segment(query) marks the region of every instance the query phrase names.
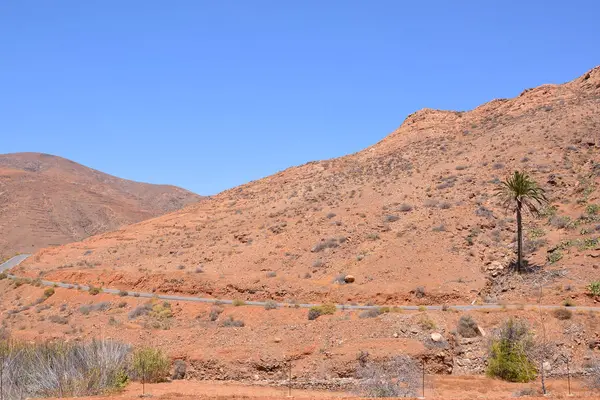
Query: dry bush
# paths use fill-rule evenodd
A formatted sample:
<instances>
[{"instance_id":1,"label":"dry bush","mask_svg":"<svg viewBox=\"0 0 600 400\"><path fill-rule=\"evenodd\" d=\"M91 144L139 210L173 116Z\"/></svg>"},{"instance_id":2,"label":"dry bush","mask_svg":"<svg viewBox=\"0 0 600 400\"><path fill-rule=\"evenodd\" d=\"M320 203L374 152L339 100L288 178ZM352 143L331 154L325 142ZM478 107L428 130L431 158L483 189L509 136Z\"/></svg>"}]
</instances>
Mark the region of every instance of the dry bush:
<instances>
[{"instance_id":1,"label":"dry bush","mask_svg":"<svg viewBox=\"0 0 600 400\"><path fill-rule=\"evenodd\" d=\"M366 310L362 311L359 315L359 318L363 319L368 318L373 318L378 317L382 313L380 309L378 308L374 308Z\"/></svg>"},{"instance_id":2,"label":"dry bush","mask_svg":"<svg viewBox=\"0 0 600 400\"><path fill-rule=\"evenodd\" d=\"M109 302L101 302L96 304L84 305L79 308L79 310L82 314L87 315L91 312L99 311L101 312L106 311L110 309L111 303Z\"/></svg>"},{"instance_id":3,"label":"dry bush","mask_svg":"<svg viewBox=\"0 0 600 400\"><path fill-rule=\"evenodd\" d=\"M463 315L459 320L457 327L457 331L462 337L467 338L471 338L475 337L479 335L479 331L477 322L469 315Z\"/></svg>"},{"instance_id":4,"label":"dry bush","mask_svg":"<svg viewBox=\"0 0 600 400\"><path fill-rule=\"evenodd\" d=\"M405 203L401 205L400 204L399 211L404 212L408 212L412 211L413 207L410 205Z\"/></svg>"},{"instance_id":5,"label":"dry bush","mask_svg":"<svg viewBox=\"0 0 600 400\"><path fill-rule=\"evenodd\" d=\"M425 289L424 287L420 286L419 286L412 291L417 298L422 298L426 296Z\"/></svg>"},{"instance_id":6,"label":"dry bush","mask_svg":"<svg viewBox=\"0 0 600 400\"><path fill-rule=\"evenodd\" d=\"M68 324L69 321L67 317L56 315L52 315L49 318L48 317L49 321L53 323L65 325Z\"/></svg>"},{"instance_id":7,"label":"dry bush","mask_svg":"<svg viewBox=\"0 0 600 400\"><path fill-rule=\"evenodd\" d=\"M384 217L384 221L387 222L395 222L399 220L400 218L399 216L395 215L387 215Z\"/></svg>"},{"instance_id":8,"label":"dry bush","mask_svg":"<svg viewBox=\"0 0 600 400\"><path fill-rule=\"evenodd\" d=\"M214 322L215 321L219 318L220 314L225 310L221 307L217 306L213 306L210 311L209 316L209 320Z\"/></svg>"},{"instance_id":9,"label":"dry bush","mask_svg":"<svg viewBox=\"0 0 600 400\"><path fill-rule=\"evenodd\" d=\"M338 242L336 238L332 238L325 240L321 241L314 246L311 250L313 252L319 252L327 248L335 248L339 246Z\"/></svg>"},{"instance_id":10,"label":"dry bush","mask_svg":"<svg viewBox=\"0 0 600 400\"><path fill-rule=\"evenodd\" d=\"M572 318L573 312L565 308L561 308L554 310L552 313L554 317L560 320L567 320Z\"/></svg>"},{"instance_id":11,"label":"dry bush","mask_svg":"<svg viewBox=\"0 0 600 400\"><path fill-rule=\"evenodd\" d=\"M185 361L181 360L175 360L174 362L173 369L173 373L171 377L172 380L180 380L185 378L187 370L187 365Z\"/></svg>"},{"instance_id":12,"label":"dry bush","mask_svg":"<svg viewBox=\"0 0 600 400\"><path fill-rule=\"evenodd\" d=\"M421 377L418 364L408 356L404 355L397 356L386 361L378 362L368 361L368 355L361 354L359 361L359 366L356 373L358 379L357 390L359 395L366 397L416 397L421 381Z\"/></svg>"},{"instance_id":13,"label":"dry bush","mask_svg":"<svg viewBox=\"0 0 600 400\"><path fill-rule=\"evenodd\" d=\"M529 387L521 389L513 393L513 397L519 397L532 396L536 396L538 393L536 389L534 388Z\"/></svg>"},{"instance_id":14,"label":"dry bush","mask_svg":"<svg viewBox=\"0 0 600 400\"><path fill-rule=\"evenodd\" d=\"M589 369L588 368L587 383L588 387L594 390L600 390L600 360L596 360L596 361L592 363Z\"/></svg>"},{"instance_id":15,"label":"dry bush","mask_svg":"<svg viewBox=\"0 0 600 400\"><path fill-rule=\"evenodd\" d=\"M570 223L570 218L566 216L552 216L549 221L550 225L554 227L559 229L563 229L568 227Z\"/></svg>"},{"instance_id":16,"label":"dry bush","mask_svg":"<svg viewBox=\"0 0 600 400\"><path fill-rule=\"evenodd\" d=\"M131 320L135 319L140 316L147 315L150 311L152 307L150 303L145 303L143 304L138 306L130 312L129 311L128 318Z\"/></svg>"},{"instance_id":17,"label":"dry bush","mask_svg":"<svg viewBox=\"0 0 600 400\"><path fill-rule=\"evenodd\" d=\"M277 302L273 301L274 300L269 300L265 303L264 308L266 310L271 310L279 308Z\"/></svg>"},{"instance_id":18,"label":"dry bush","mask_svg":"<svg viewBox=\"0 0 600 400\"><path fill-rule=\"evenodd\" d=\"M436 207L438 205L439 201L435 199L426 199L424 202L424 206L430 208Z\"/></svg>"},{"instance_id":19,"label":"dry bush","mask_svg":"<svg viewBox=\"0 0 600 400\"><path fill-rule=\"evenodd\" d=\"M221 324L222 327L244 327L245 325L244 321L240 320L236 320L233 316L229 316L228 318L224 320Z\"/></svg>"},{"instance_id":20,"label":"dry bush","mask_svg":"<svg viewBox=\"0 0 600 400\"><path fill-rule=\"evenodd\" d=\"M447 209L451 208L451 203L447 202L442 202L439 206L440 209Z\"/></svg>"},{"instance_id":21,"label":"dry bush","mask_svg":"<svg viewBox=\"0 0 600 400\"><path fill-rule=\"evenodd\" d=\"M5 326L1 326L0 329L0 341L6 341L10 339L11 335L9 330Z\"/></svg>"},{"instance_id":22,"label":"dry bush","mask_svg":"<svg viewBox=\"0 0 600 400\"><path fill-rule=\"evenodd\" d=\"M88 343L70 343L60 342L32 344L6 341L0 342L0 368L2 372L2 387L4 399L21 399L31 397L67 397L96 395L122 388L127 380L127 358L130 350L129 346L116 342L105 340L96 340Z\"/></svg>"}]
</instances>

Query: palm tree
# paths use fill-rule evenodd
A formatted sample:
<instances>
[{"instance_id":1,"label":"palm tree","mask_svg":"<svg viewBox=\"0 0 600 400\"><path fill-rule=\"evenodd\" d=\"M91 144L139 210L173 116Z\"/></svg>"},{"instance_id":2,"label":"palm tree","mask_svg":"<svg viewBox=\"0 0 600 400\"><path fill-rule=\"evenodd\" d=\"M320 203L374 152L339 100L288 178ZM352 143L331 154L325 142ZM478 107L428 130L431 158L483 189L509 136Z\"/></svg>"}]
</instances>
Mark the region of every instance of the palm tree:
<instances>
[{"instance_id":1,"label":"palm tree","mask_svg":"<svg viewBox=\"0 0 600 400\"><path fill-rule=\"evenodd\" d=\"M522 266L522 250L523 246L522 233L522 213L524 209L534 215L539 215L540 211L539 207L547 203L548 201L542 188L538 187L536 182L534 181L524 172L515 171L513 175L508 177L505 181L501 182L501 186L498 188L497 193L503 200L503 204L509 209L515 209L517 220L517 239L518 243L517 252L517 272L521 272Z\"/></svg>"}]
</instances>

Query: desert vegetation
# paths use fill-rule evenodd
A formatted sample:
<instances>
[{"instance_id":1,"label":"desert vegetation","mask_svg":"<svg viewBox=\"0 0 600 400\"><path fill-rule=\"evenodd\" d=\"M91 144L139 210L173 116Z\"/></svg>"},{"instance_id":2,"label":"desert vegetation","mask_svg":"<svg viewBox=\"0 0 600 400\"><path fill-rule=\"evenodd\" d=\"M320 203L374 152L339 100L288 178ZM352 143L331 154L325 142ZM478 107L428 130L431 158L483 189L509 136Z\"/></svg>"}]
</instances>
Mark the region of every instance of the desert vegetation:
<instances>
[{"instance_id":1,"label":"desert vegetation","mask_svg":"<svg viewBox=\"0 0 600 400\"><path fill-rule=\"evenodd\" d=\"M356 372L346 364L359 348L372 353L357 371L365 395L414 395L407 382L397 383L406 366L425 359L429 374L485 374L512 382L526 382L541 374L548 360L550 376L564 376L565 370L558 356L540 357L540 320L549 326L548 333L572 359L571 370L587 375L598 351L596 315L582 307L596 307L600 296L598 249L600 242L600 201L597 188L600 166L597 160L598 92L581 79L562 86L548 86L523 93L518 99L495 101L473 111L457 113L423 109L410 116L397 130L367 151L328 161L312 162L224 192L188 209L76 243L41 252L10 272L20 278L0 274L2 326L24 338L61 336L73 343L85 343L99 330L137 345L151 343L155 335L164 338L163 350L170 355L202 354L189 365L194 377L281 379L292 353L297 376L344 379ZM139 298L139 293L211 298L215 305ZM43 287L41 279L90 286L90 292ZM396 367L388 348L421 349ZM542 285L545 295L540 304L565 307L533 313L531 302ZM128 360L127 379L140 379L140 369ZM146 366L164 365L148 352ZM456 305L474 304L464 315ZM412 306L411 310L396 313L398 304ZM365 310L349 309L346 305L370 306ZM304 303L322 305L296 311ZM232 299L231 307L214 299ZM252 302L272 299L255 308ZM249 354L265 354L259 360Z\"/></svg>"},{"instance_id":2,"label":"desert vegetation","mask_svg":"<svg viewBox=\"0 0 600 400\"><path fill-rule=\"evenodd\" d=\"M416 397L421 383L421 378L419 366L416 361L405 355L399 355L383 361L373 361L369 359L368 353L363 352L358 356L359 366L356 373L358 380L357 391L359 395L366 397Z\"/></svg>"},{"instance_id":3,"label":"desert vegetation","mask_svg":"<svg viewBox=\"0 0 600 400\"><path fill-rule=\"evenodd\" d=\"M35 343L28 343L4 338L0 343L0 398L7 400L18 400L34 397L76 397L111 393L123 389L129 380L136 380L148 382L159 382L167 378L170 366L170 362L160 350L151 348L141 348L134 351L131 346L113 340L94 340L82 343L69 343L62 341Z\"/></svg>"},{"instance_id":4,"label":"desert vegetation","mask_svg":"<svg viewBox=\"0 0 600 400\"><path fill-rule=\"evenodd\" d=\"M508 209L514 209L516 214L517 230L517 257L516 268L517 272L521 272L523 265L523 238L522 215L524 210L529 212L537 216L540 212L540 208L548 202L543 189L539 187L535 181L531 179L527 173L523 172L515 171L513 175L509 177L503 182L497 192L502 199L504 206Z\"/></svg>"},{"instance_id":5,"label":"desert vegetation","mask_svg":"<svg viewBox=\"0 0 600 400\"><path fill-rule=\"evenodd\" d=\"M334 304L322 304L324 305L315 306L310 308L308 314L308 319L310 320L314 320L323 315L331 315L335 313L337 308Z\"/></svg>"},{"instance_id":6,"label":"desert vegetation","mask_svg":"<svg viewBox=\"0 0 600 400\"><path fill-rule=\"evenodd\" d=\"M3 398L12 400L23 399L29 397L67 397L99 394L121 388L127 383L127 358L130 351L129 347L118 342L104 341L94 341L84 344L69 344L62 342L38 344L29 344L3 340L0 344L0 375L2 382Z\"/></svg>"},{"instance_id":7,"label":"desert vegetation","mask_svg":"<svg viewBox=\"0 0 600 400\"><path fill-rule=\"evenodd\" d=\"M487 371L488 375L506 380L512 382L528 382L534 379L537 375L537 369L529 354L534 346L533 338L525 322L511 318L502 325L490 343L490 352Z\"/></svg>"}]
</instances>

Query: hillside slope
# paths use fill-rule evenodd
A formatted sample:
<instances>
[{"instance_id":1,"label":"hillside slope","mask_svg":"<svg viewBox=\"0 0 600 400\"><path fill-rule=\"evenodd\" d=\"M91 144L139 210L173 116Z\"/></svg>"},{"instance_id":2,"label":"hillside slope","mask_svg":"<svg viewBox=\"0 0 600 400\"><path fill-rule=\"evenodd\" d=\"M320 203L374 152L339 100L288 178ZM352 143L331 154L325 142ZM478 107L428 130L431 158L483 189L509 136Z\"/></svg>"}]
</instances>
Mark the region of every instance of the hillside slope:
<instances>
[{"instance_id":1,"label":"hillside slope","mask_svg":"<svg viewBox=\"0 0 600 400\"><path fill-rule=\"evenodd\" d=\"M63 158L39 153L0 154L0 255L5 257L18 252L32 252L42 247L57 245L80 240L91 235L113 230L126 225L179 209L186 205L199 200L200 196L174 186L145 184L117 178L89 168Z\"/></svg>"},{"instance_id":2,"label":"hillside slope","mask_svg":"<svg viewBox=\"0 0 600 400\"><path fill-rule=\"evenodd\" d=\"M408 116L402 125L382 141L358 153L332 160L309 163L233 189L182 210L69 245L42 250L19 270L35 277L40 272L56 281L88 282L113 287L133 288L231 298L384 303L456 303L504 299L535 302L537 281L557 283L547 294L549 302L564 298L563 287L569 284L569 294L582 303L593 301L584 295L585 285L598 274L598 208L600 109L600 67L579 78L561 85L546 85L525 91L514 99L494 100L466 113L424 109ZM525 169L546 189L552 205L541 219L526 218L527 248L531 262L544 268L523 278L510 278L505 272L513 253L515 233L514 217L504 211L493 194L498 182L516 169ZM353 274L357 282L343 285L341 276Z\"/></svg>"}]
</instances>

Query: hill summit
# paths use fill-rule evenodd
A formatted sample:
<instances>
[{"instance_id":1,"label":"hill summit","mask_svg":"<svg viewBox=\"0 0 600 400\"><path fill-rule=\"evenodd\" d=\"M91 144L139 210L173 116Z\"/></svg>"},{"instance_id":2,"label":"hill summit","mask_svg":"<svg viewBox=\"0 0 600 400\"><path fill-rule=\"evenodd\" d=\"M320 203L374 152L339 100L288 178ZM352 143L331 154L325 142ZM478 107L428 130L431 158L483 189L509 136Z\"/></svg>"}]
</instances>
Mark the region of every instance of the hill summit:
<instances>
[{"instance_id":1,"label":"hill summit","mask_svg":"<svg viewBox=\"0 0 600 400\"><path fill-rule=\"evenodd\" d=\"M179 209L200 199L198 195L174 186L145 184L118 178L53 155L34 153L1 154L0 157L0 244L0 255L6 257L17 252L32 252L42 247L57 245L80 240L91 235L113 230L123 226Z\"/></svg>"}]
</instances>

